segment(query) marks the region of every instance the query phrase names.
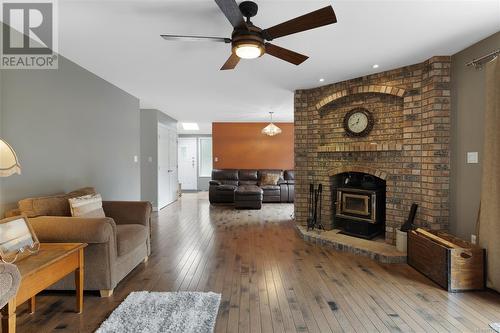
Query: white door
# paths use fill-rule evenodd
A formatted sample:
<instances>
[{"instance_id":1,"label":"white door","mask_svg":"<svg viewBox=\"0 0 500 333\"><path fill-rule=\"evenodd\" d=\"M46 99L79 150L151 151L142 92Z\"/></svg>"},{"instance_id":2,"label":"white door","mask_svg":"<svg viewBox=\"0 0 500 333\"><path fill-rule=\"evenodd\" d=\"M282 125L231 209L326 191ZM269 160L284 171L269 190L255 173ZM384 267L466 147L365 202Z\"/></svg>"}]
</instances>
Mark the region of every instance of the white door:
<instances>
[{"instance_id":1,"label":"white door","mask_svg":"<svg viewBox=\"0 0 500 333\"><path fill-rule=\"evenodd\" d=\"M179 151L178 155L179 173L179 181L181 184L183 190L197 190L197 138L179 138L178 143L178 147Z\"/></svg>"},{"instance_id":2,"label":"white door","mask_svg":"<svg viewBox=\"0 0 500 333\"><path fill-rule=\"evenodd\" d=\"M176 200L177 182L177 142L176 138L177 136L176 132L160 124L159 123L158 130L158 208L160 209L173 202Z\"/></svg>"},{"instance_id":3,"label":"white door","mask_svg":"<svg viewBox=\"0 0 500 333\"><path fill-rule=\"evenodd\" d=\"M178 182L178 159L177 155L178 153L177 132L173 130L169 130L169 170L172 170L169 173L170 188L169 189L169 196L172 202L177 200Z\"/></svg>"}]
</instances>

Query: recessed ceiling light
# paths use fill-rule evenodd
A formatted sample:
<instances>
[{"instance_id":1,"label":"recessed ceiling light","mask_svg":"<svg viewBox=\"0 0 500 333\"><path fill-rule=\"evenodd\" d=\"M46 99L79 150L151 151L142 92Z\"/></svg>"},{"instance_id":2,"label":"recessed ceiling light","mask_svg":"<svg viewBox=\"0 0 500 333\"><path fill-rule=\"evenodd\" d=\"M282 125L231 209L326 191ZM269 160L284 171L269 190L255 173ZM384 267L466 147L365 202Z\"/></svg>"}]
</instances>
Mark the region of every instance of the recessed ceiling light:
<instances>
[{"instance_id":1,"label":"recessed ceiling light","mask_svg":"<svg viewBox=\"0 0 500 333\"><path fill-rule=\"evenodd\" d=\"M191 130L195 131L199 130L199 127L197 123L182 123L182 126L184 130Z\"/></svg>"},{"instance_id":2,"label":"recessed ceiling light","mask_svg":"<svg viewBox=\"0 0 500 333\"><path fill-rule=\"evenodd\" d=\"M326 80L323 78L321 78L320 77L319 82L323 82Z\"/></svg>"},{"instance_id":3,"label":"recessed ceiling light","mask_svg":"<svg viewBox=\"0 0 500 333\"><path fill-rule=\"evenodd\" d=\"M375 64L371 67L375 69L379 67L379 65L377 64Z\"/></svg>"}]
</instances>

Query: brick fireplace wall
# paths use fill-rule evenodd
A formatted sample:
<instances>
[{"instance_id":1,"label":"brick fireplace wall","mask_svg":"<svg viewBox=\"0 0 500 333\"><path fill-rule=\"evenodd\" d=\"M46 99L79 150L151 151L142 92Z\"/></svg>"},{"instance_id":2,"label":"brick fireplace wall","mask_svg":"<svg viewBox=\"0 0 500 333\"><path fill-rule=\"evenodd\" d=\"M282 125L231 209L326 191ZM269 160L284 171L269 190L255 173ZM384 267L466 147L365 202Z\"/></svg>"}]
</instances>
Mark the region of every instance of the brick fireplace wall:
<instances>
[{"instance_id":1,"label":"brick fireplace wall","mask_svg":"<svg viewBox=\"0 0 500 333\"><path fill-rule=\"evenodd\" d=\"M411 204L416 201L419 205L416 223L427 228L439 229L448 227L449 207L450 131L450 57L439 56L417 64L312 89L295 91L295 159L296 181L295 214L297 223L306 225L309 183L323 183L322 222L328 228L332 228L332 196L330 190L332 176L344 172L352 171L369 173L385 180L387 188L386 213L386 242L395 243L395 231L407 218ZM373 129L367 137L354 139L345 135L342 123L345 113L356 107L363 107L372 112L375 122Z\"/></svg>"}]
</instances>

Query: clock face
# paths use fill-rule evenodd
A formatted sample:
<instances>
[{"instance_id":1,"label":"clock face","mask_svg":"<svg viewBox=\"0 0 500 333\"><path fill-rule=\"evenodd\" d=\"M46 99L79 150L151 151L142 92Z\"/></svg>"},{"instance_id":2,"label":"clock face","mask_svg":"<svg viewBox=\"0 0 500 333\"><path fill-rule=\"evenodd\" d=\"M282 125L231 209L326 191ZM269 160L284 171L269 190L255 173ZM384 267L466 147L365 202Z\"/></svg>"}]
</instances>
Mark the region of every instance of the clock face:
<instances>
[{"instance_id":1,"label":"clock face","mask_svg":"<svg viewBox=\"0 0 500 333\"><path fill-rule=\"evenodd\" d=\"M364 108L355 108L347 113L344 118L344 128L348 136L359 137L367 136L370 132L373 127L374 122L372 114L368 110Z\"/></svg>"},{"instance_id":2,"label":"clock face","mask_svg":"<svg viewBox=\"0 0 500 333\"><path fill-rule=\"evenodd\" d=\"M348 126L351 131L355 133L360 133L364 131L367 128L368 124L368 119L367 115L361 112L356 112L358 113L354 113L349 117L348 122Z\"/></svg>"}]
</instances>

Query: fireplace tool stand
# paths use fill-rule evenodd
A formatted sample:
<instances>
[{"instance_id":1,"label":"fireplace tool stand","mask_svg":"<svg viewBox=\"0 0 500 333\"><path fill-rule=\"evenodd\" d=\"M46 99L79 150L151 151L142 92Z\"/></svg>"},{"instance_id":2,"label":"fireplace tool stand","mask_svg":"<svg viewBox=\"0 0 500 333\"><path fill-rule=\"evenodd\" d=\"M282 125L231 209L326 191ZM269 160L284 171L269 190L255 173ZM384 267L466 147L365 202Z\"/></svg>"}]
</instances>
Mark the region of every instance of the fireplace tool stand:
<instances>
[{"instance_id":1,"label":"fireplace tool stand","mask_svg":"<svg viewBox=\"0 0 500 333\"><path fill-rule=\"evenodd\" d=\"M316 229L321 230L325 230L325 229L321 222L322 198L322 184L319 184L317 189L314 188L314 184L310 184L309 195L308 208L307 231Z\"/></svg>"}]
</instances>

